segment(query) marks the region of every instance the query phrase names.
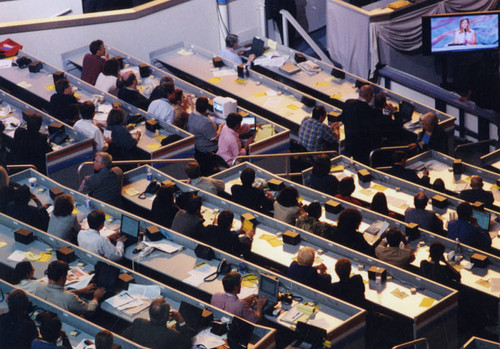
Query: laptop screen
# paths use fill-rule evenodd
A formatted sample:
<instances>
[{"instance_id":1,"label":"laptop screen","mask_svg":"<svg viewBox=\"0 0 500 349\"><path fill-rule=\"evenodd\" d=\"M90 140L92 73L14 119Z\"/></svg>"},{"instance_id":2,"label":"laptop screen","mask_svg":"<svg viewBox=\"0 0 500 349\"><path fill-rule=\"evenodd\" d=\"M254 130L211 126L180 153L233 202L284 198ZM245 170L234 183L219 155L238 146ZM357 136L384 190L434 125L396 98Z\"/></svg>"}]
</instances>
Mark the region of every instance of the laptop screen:
<instances>
[{"instance_id":1,"label":"laptop screen","mask_svg":"<svg viewBox=\"0 0 500 349\"><path fill-rule=\"evenodd\" d=\"M399 116L400 116L403 123L405 123L411 120L412 118L413 112L415 108L413 105L405 101L401 101L399 105Z\"/></svg>"},{"instance_id":2,"label":"laptop screen","mask_svg":"<svg viewBox=\"0 0 500 349\"><path fill-rule=\"evenodd\" d=\"M277 303L278 299L279 287L279 281L276 277L268 275L261 274L259 282L259 290L258 292L259 296L263 296L267 298L269 302L273 303Z\"/></svg>"},{"instance_id":3,"label":"laptop screen","mask_svg":"<svg viewBox=\"0 0 500 349\"><path fill-rule=\"evenodd\" d=\"M296 330L295 331L297 335L297 339L298 341L307 343L311 345L310 347L311 349L322 348L323 346L323 341L326 337L326 330L312 325L307 324L303 322L298 322L296 326Z\"/></svg>"},{"instance_id":4,"label":"laptop screen","mask_svg":"<svg viewBox=\"0 0 500 349\"><path fill-rule=\"evenodd\" d=\"M235 316L232 320L231 325L230 323L229 330L227 336L227 340L230 348L247 348L248 344L249 343L253 333L254 327L252 324L240 319Z\"/></svg>"},{"instance_id":5,"label":"laptop screen","mask_svg":"<svg viewBox=\"0 0 500 349\"><path fill-rule=\"evenodd\" d=\"M119 268L113 266L100 261L98 261L95 266L95 277L94 279L97 286L105 289L111 292L114 290L115 284L119 276L120 272Z\"/></svg>"},{"instance_id":6,"label":"laptop screen","mask_svg":"<svg viewBox=\"0 0 500 349\"><path fill-rule=\"evenodd\" d=\"M201 324L202 316L203 309L197 307L182 300L179 309L179 311L186 323L189 327L196 331L200 328Z\"/></svg>"},{"instance_id":7,"label":"laptop screen","mask_svg":"<svg viewBox=\"0 0 500 349\"><path fill-rule=\"evenodd\" d=\"M486 231L489 231L490 225L490 214L487 213L482 211L477 210L473 210L473 216L476 217L478 224L480 228Z\"/></svg>"},{"instance_id":8,"label":"laptop screen","mask_svg":"<svg viewBox=\"0 0 500 349\"><path fill-rule=\"evenodd\" d=\"M120 232L129 236L129 237L138 238L139 230L140 226L140 222L137 220L125 215L122 215L121 219L121 223Z\"/></svg>"},{"instance_id":9,"label":"laptop screen","mask_svg":"<svg viewBox=\"0 0 500 349\"><path fill-rule=\"evenodd\" d=\"M252 43L251 50L256 54L262 54L264 47L264 41L260 39L254 37Z\"/></svg>"}]
</instances>

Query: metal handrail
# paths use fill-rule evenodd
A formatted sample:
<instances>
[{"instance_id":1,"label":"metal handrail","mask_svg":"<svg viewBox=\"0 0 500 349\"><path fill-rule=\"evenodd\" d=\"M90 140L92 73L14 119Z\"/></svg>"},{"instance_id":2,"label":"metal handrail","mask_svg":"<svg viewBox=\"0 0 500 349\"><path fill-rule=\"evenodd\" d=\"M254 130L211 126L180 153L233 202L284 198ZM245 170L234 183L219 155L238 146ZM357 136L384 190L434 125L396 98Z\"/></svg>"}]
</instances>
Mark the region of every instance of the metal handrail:
<instances>
[{"instance_id":1,"label":"metal handrail","mask_svg":"<svg viewBox=\"0 0 500 349\"><path fill-rule=\"evenodd\" d=\"M369 159L369 166L372 167L373 167L373 162L372 160L374 155L380 152L393 151L393 152L399 150L408 152L406 151L410 150L410 147L406 145L402 146L400 146L384 147L375 149L370 152Z\"/></svg>"},{"instance_id":2,"label":"metal handrail","mask_svg":"<svg viewBox=\"0 0 500 349\"><path fill-rule=\"evenodd\" d=\"M283 29L283 42L284 46L289 46L288 27L288 23L289 21L292 25L303 38L305 41L314 51L320 58L323 61L333 66L333 62L329 58L314 41L306 31L302 27L292 15L288 11L281 9L280 14L282 15Z\"/></svg>"},{"instance_id":3,"label":"metal handrail","mask_svg":"<svg viewBox=\"0 0 500 349\"><path fill-rule=\"evenodd\" d=\"M482 145L496 145L497 141L498 140L492 139L488 139L486 140L482 140L480 141L467 143L456 146L454 150L454 154L457 154L458 151L473 147L479 147Z\"/></svg>"},{"instance_id":4,"label":"metal handrail","mask_svg":"<svg viewBox=\"0 0 500 349\"><path fill-rule=\"evenodd\" d=\"M391 348L394 349L399 349L408 348L415 345L416 344L424 343L426 344L426 348L429 349L429 343L427 338L423 337L424 338L421 338L404 343L395 346Z\"/></svg>"},{"instance_id":5,"label":"metal handrail","mask_svg":"<svg viewBox=\"0 0 500 349\"><path fill-rule=\"evenodd\" d=\"M234 163L235 163L239 160L248 160L258 158L285 158L285 162L286 172L285 174L277 174L282 177L288 178L292 175L301 175L301 173L289 173L289 158L293 156L311 156L324 154L336 156L339 152L332 150L330 151L303 152L280 153L274 154L257 154L251 155L239 156L235 158Z\"/></svg>"},{"instance_id":6,"label":"metal handrail","mask_svg":"<svg viewBox=\"0 0 500 349\"><path fill-rule=\"evenodd\" d=\"M181 159L167 159L145 160L129 160L113 161L111 165L126 165L133 164L137 165L142 164L153 164L158 163L165 164L185 162L197 161L193 158L183 158ZM93 162L84 162L79 165L77 173L78 175L78 183L81 184L81 171L84 167L89 165L93 165Z\"/></svg>"}]
</instances>

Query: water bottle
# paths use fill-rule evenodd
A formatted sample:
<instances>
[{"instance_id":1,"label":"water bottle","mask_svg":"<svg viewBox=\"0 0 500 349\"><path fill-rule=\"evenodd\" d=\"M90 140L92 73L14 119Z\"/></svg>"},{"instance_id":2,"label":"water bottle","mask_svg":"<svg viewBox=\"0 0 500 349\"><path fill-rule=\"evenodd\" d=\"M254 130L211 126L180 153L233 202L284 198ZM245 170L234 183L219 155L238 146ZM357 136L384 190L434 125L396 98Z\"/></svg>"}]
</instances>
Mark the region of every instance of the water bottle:
<instances>
[{"instance_id":1,"label":"water bottle","mask_svg":"<svg viewBox=\"0 0 500 349\"><path fill-rule=\"evenodd\" d=\"M461 258L461 249L460 242L458 238L456 238L455 241L455 245L454 249L455 255L455 260L457 263L460 262Z\"/></svg>"},{"instance_id":2,"label":"water bottle","mask_svg":"<svg viewBox=\"0 0 500 349\"><path fill-rule=\"evenodd\" d=\"M148 168L147 171L147 179L148 181L152 181L153 177L153 176L152 172L150 168Z\"/></svg>"},{"instance_id":3,"label":"water bottle","mask_svg":"<svg viewBox=\"0 0 500 349\"><path fill-rule=\"evenodd\" d=\"M86 194L85 203L85 207L88 209L92 208L91 207L91 202L90 198L88 194Z\"/></svg>"},{"instance_id":4,"label":"water bottle","mask_svg":"<svg viewBox=\"0 0 500 349\"><path fill-rule=\"evenodd\" d=\"M381 285L382 283L382 277L380 271L380 270L377 266L376 275L376 283L377 285Z\"/></svg>"}]
</instances>

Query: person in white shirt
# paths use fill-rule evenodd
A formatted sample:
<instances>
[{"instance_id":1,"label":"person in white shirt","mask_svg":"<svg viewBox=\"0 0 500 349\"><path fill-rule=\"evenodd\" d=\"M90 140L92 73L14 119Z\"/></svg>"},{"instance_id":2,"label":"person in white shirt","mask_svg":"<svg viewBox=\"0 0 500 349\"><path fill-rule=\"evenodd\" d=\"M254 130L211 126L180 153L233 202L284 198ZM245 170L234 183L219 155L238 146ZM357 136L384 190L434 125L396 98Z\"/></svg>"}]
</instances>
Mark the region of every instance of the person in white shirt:
<instances>
[{"instance_id":1,"label":"person in white shirt","mask_svg":"<svg viewBox=\"0 0 500 349\"><path fill-rule=\"evenodd\" d=\"M109 138L105 139L99 127L93 124L93 118L95 114L95 105L90 101L84 101L80 107L80 111L81 119L77 121L74 125L74 129L78 132L82 133L87 136L93 138L94 142L94 147L95 152L106 151L108 148L108 143L112 140Z\"/></svg>"},{"instance_id":2,"label":"person in white shirt","mask_svg":"<svg viewBox=\"0 0 500 349\"><path fill-rule=\"evenodd\" d=\"M117 84L117 80L120 75L120 65L118 60L114 59L107 60L104 65L103 70L98 76L96 82L95 87L105 92L107 92L117 96L118 91Z\"/></svg>"},{"instance_id":3,"label":"person in white shirt","mask_svg":"<svg viewBox=\"0 0 500 349\"><path fill-rule=\"evenodd\" d=\"M173 82L164 82L160 87L159 92L162 97L151 102L147 110L147 112L153 116L156 120L165 122L166 123L173 124L175 111L173 107L169 101L175 97L175 88Z\"/></svg>"},{"instance_id":4,"label":"person in white shirt","mask_svg":"<svg viewBox=\"0 0 500 349\"><path fill-rule=\"evenodd\" d=\"M14 270L14 276L16 284L16 287L21 289L26 292L31 293L35 293L40 285L44 283L40 280L34 279L34 269L32 264L28 261L22 261L17 263Z\"/></svg>"},{"instance_id":5,"label":"person in white shirt","mask_svg":"<svg viewBox=\"0 0 500 349\"><path fill-rule=\"evenodd\" d=\"M118 261L123 257L124 251L124 242L128 239L124 236L120 236L118 232L107 237L101 236L99 232L104 226L105 220L105 215L104 211L98 209L88 213L87 220L89 228L88 230L81 230L78 234L78 245L84 249L114 261ZM116 241L116 246L111 242Z\"/></svg>"}]
</instances>

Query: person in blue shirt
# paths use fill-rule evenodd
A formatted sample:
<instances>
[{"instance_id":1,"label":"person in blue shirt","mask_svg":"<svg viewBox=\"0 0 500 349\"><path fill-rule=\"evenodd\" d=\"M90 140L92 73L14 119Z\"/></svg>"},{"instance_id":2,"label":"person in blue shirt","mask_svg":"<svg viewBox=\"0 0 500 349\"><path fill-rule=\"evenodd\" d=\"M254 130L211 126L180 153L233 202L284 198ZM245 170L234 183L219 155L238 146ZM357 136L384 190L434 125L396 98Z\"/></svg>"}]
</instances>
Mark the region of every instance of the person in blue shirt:
<instances>
[{"instance_id":1,"label":"person in blue shirt","mask_svg":"<svg viewBox=\"0 0 500 349\"><path fill-rule=\"evenodd\" d=\"M485 250L489 249L491 245L491 238L488 232L483 231L477 224L477 219L472 214L472 206L467 202L462 202L457 207L458 220L449 221L448 228L448 233L447 237L453 240L458 239L461 243Z\"/></svg>"},{"instance_id":2,"label":"person in blue shirt","mask_svg":"<svg viewBox=\"0 0 500 349\"><path fill-rule=\"evenodd\" d=\"M234 34L228 34L225 40L227 46L220 51L219 50L218 56L224 59L230 60L238 65L243 64L243 59L239 56L245 52L245 50L236 51L238 44L238 36ZM248 58L247 64L250 64L255 58L255 54L250 54Z\"/></svg>"}]
</instances>

